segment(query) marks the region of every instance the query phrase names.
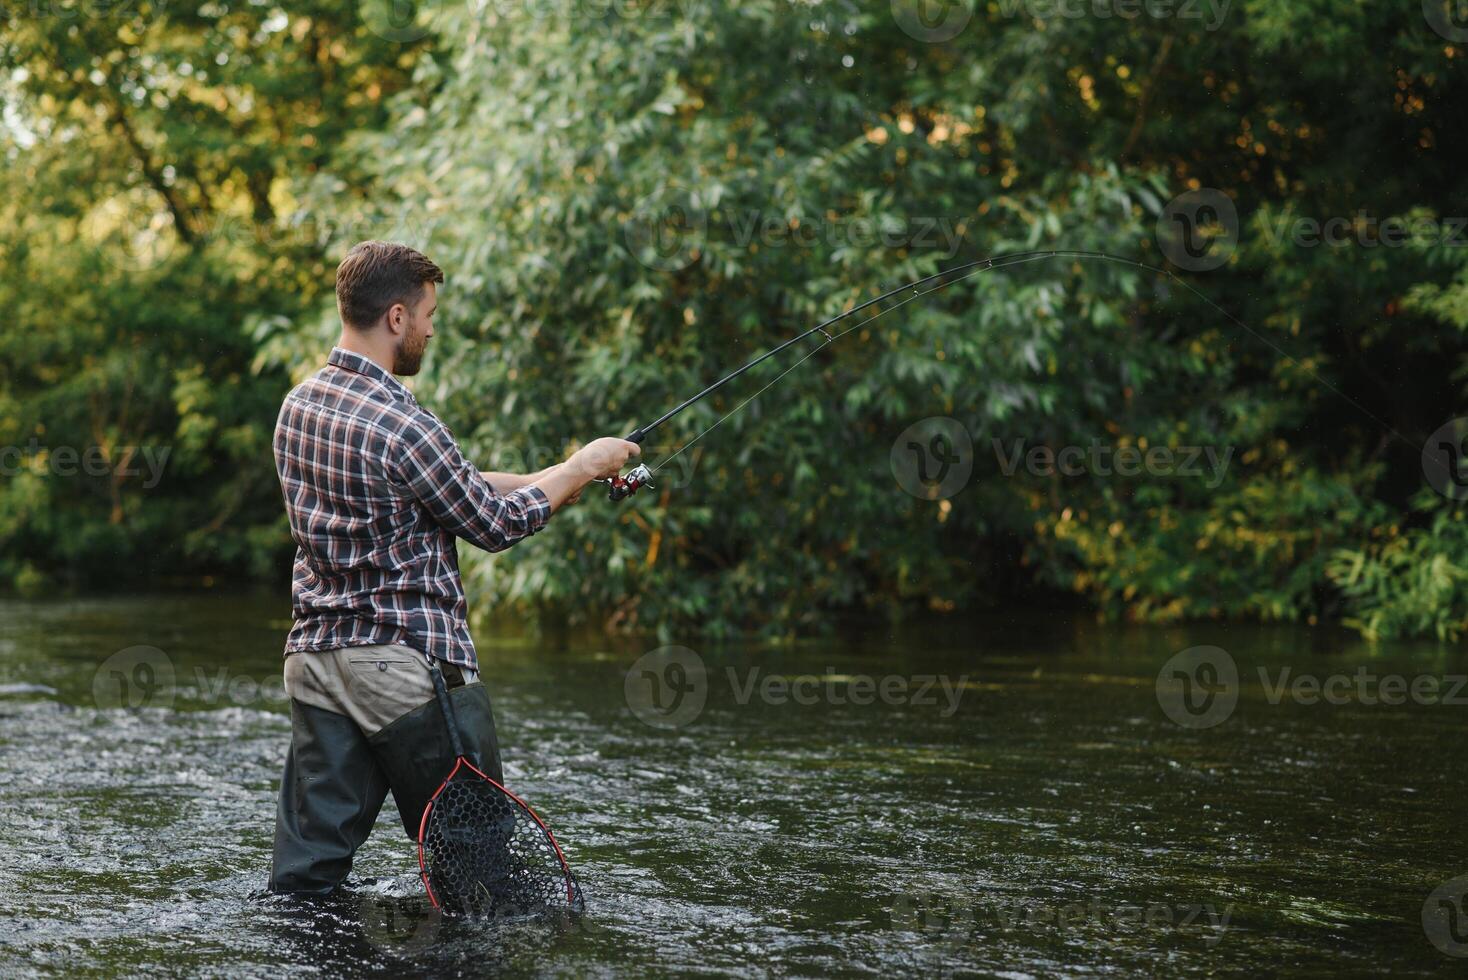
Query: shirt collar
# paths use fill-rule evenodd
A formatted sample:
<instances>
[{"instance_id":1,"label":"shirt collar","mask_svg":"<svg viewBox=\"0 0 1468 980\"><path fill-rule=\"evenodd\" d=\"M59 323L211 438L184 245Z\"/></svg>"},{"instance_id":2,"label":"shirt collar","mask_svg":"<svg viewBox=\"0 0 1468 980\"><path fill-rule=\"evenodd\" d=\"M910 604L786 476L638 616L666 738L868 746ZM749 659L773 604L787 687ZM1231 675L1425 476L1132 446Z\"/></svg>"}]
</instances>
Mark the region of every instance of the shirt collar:
<instances>
[{"instance_id":1,"label":"shirt collar","mask_svg":"<svg viewBox=\"0 0 1468 980\"><path fill-rule=\"evenodd\" d=\"M411 391L394 376L368 357L340 347L334 347L328 359L329 365L363 375L379 382L386 386L392 395L415 405L416 400Z\"/></svg>"}]
</instances>

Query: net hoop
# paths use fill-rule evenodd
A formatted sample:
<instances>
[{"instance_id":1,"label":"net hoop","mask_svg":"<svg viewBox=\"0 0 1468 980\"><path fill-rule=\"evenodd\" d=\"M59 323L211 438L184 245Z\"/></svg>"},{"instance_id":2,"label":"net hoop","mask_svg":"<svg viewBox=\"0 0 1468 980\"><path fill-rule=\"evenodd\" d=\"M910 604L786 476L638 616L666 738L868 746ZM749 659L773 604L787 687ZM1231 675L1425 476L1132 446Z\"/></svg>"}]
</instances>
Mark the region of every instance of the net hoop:
<instances>
[{"instance_id":1,"label":"net hoop","mask_svg":"<svg viewBox=\"0 0 1468 980\"><path fill-rule=\"evenodd\" d=\"M551 830L539 816L525 801L476 767L464 757L460 755L449 773L430 798L421 816L418 837L418 854L421 878L433 908L441 910L444 906L431 883L426 854L425 841L430 819L439 798L449 784L465 769L492 786L507 797L534 821L550 843L564 875L567 905L574 909L577 904L577 887L563 853Z\"/></svg>"}]
</instances>

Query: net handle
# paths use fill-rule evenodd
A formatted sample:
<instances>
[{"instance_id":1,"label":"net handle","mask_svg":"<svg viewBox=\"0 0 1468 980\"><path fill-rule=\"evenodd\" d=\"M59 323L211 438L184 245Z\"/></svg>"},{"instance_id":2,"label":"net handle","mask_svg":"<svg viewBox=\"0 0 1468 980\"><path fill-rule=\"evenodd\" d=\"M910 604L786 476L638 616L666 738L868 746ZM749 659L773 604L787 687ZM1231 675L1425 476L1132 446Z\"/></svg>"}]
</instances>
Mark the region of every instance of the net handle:
<instances>
[{"instance_id":1,"label":"net handle","mask_svg":"<svg viewBox=\"0 0 1468 980\"><path fill-rule=\"evenodd\" d=\"M457 758L465 758L465 753L460 735L455 713L451 703L446 683L440 670L430 659L428 665L439 704L443 713L453 752Z\"/></svg>"}]
</instances>

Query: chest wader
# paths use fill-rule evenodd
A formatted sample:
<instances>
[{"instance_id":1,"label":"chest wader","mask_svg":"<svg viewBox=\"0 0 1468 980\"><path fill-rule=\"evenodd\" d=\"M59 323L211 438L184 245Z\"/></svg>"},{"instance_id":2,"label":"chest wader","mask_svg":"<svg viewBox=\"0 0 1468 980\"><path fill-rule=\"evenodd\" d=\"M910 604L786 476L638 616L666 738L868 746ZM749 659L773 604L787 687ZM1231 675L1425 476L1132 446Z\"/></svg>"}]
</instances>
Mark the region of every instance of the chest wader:
<instances>
[{"instance_id":1,"label":"chest wader","mask_svg":"<svg viewBox=\"0 0 1468 980\"><path fill-rule=\"evenodd\" d=\"M407 837L416 842L424 808L456 759L437 701L431 697L368 736L351 717L291 698L293 740L287 756L279 799L270 891L326 895L338 888L349 874L355 852L370 834L388 792L392 793ZM443 670L467 755L486 775L504 782L490 699L482 683L465 684L458 669L445 663Z\"/></svg>"}]
</instances>

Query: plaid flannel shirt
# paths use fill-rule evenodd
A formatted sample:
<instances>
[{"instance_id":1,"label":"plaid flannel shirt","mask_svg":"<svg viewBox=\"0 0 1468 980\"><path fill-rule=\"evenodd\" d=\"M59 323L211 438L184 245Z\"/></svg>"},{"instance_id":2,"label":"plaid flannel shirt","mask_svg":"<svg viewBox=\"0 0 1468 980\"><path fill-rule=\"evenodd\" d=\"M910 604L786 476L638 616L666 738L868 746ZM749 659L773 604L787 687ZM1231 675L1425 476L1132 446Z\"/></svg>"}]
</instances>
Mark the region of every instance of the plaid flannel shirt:
<instances>
[{"instance_id":1,"label":"plaid flannel shirt","mask_svg":"<svg viewBox=\"0 0 1468 980\"><path fill-rule=\"evenodd\" d=\"M467 626L467 605L457 561L455 535L494 553L543 528L551 514L548 498L534 486L499 495L462 454L448 429L388 372L364 356L335 347L325 368L287 394L273 435L275 458L296 550L291 598L294 624L287 638L285 653L400 642L441 660L477 669L477 656Z\"/></svg>"}]
</instances>

